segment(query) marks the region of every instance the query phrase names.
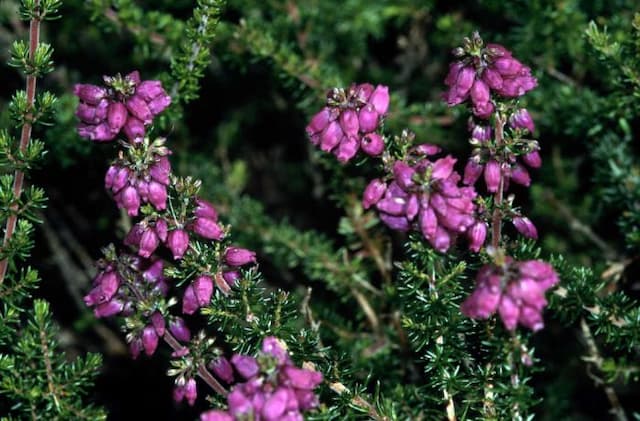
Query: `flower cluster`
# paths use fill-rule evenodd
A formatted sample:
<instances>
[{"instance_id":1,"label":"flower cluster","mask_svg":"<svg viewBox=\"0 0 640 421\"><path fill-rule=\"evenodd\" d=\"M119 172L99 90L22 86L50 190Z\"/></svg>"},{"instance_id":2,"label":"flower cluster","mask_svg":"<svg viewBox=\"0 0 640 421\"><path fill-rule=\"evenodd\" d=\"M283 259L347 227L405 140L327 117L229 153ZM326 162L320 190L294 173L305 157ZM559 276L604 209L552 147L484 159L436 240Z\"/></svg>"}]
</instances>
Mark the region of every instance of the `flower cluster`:
<instances>
[{"instance_id":1,"label":"flower cluster","mask_svg":"<svg viewBox=\"0 0 640 421\"><path fill-rule=\"evenodd\" d=\"M129 216L137 216L141 203L151 203L158 211L166 209L167 197L167 186L169 185L171 168L168 156L171 152L164 145L166 139L160 138L151 143L147 137L138 144L129 145L126 154L121 154L119 158L109 167L105 176L105 187L113 193L117 206L126 209Z\"/></svg>"},{"instance_id":2,"label":"flower cluster","mask_svg":"<svg viewBox=\"0 0 640 421\"><path fill-rule=\"evenodd\" d=\"M153 355L160 339L165 334L166 322L164 316L153 306L140 306L140 302L159 303L167 296L169 286L163 273L164 265L162 260L150 260L126 254L116 256L114 249L107 248L105 252L105 259L98 262L100 271L93 281L93 287L84 299L86 305L94 308L94 314L98 317L109 317L119 314L125 317L131 317L139 307L145 307L143 317L130 324L131 328L127 338L132 355L135 359L143 349L147 355ZM171 317L168 329L179 338L188 338L190 334L182 319L178 317Z\"/></svg>"},{"instance_id":3,"label":"flower cluster","mask_svg":"<svg viewBox=\"0 0 640 421\"><path fill-rule=\"evenodd\" d=\"M256 358L237 354L232 357L231 362L236 371L245 382L236 384L228 396L228 411L215 410L206 412L201 415L201 421L231 421L241 419L249 419L257 421L273 421L277 420L298 421L303 420L302 413L317 406L319 401L313 390L321 383L323 378L322 374L310 368L298 368L293 364L283 343L275 337L266 337L263 341L261 353ZM232 378L230 367L225 367L220 370L227 379Z\"/></svg>"},{"instance_id":4,"label":"flower cluster","mask_svg":"<svg viewBox=\"0 0 640 421\"><path fill-rule=\"evenodd\" d=\"M518 262L509 257L505 257L502 265L489 264L481 268L477 275L475 291L465 300L460 309L466 316L481 319L486 319L497 311L508 330L514 330L518 323L535 331L540 330L544 325L541 312L547 303L544 293L560 281L550 264L537 260L533 260Z\"/></svg>"},{"instance_id":5,"label":"flower cluster","mask_svg":"<svg viewBox=\"0 0 640 421\"><path fill-rule=\"evenodd\" d=\"M349 89L334 88L329 92L326 107L314 116L306 129L311 142L326 152L333 152L339 161L345 163L354 157L360 148L370 156L380 155L384 149L384 140L376 131L380 125L382 117L387 113L389 102L388 87L380 85L376 87L367 83L357 85L353 84Z\"/></svg>"},{"instance_id":6,"label":"flower cluster","mask_svg":"<svg viewBox=\"0 0 640 421\"><path fill-rule=\"evenodd\" d=\"M449 89L444 95L449 107L466 102L470 97L474 115L480 118L486 119L495 111L495 105L492 101L492 91L497 95L507 98L513 98L521 96L537 86L537 81L531 74L531 69L514 58L509 50L498 44L489 44L484 46L482 40L477 33L473 33L472 39L465 38L463 47L458 48L453 52L459 59L451 64L445 82Z\"/></svg>"},{"instance_id":7,"label":"flower cluster","mask_svg":"<svg viewBox=\"0 0 640 421\"><path fill-rule=\"evenodd\" d=\"M521 158L524 164L531 168L539 168L542 164L537 141L519 138L506 139L506 143L499 148L494 143L491 137L493 132L490 127L483 124L472 124L472 135L471 142L475 148L465 167L463 181L466 185L474 185L483 174L487 190L492 193L498 192L500 179L503 179L503 191L508 190L510 181L528 187L532 181L527 168L517 158ZM510 127L515 130L531 132L534 128L533 120L526 109L517 109L508 119Z\"/></svg>"},{"instance_id":8,"label":"flower cluster","mask_svg":"<svg viewBox=\"0 0 640 421\"><path fill-rule=\"evenodd\" d=\"M380 219L389 227L396 230L407 231L415 224L435 249L441 252L447 251L459 234L467 233L470 243L470 248L477 251L483 245L486 235L486 224L481 221L476 221L474 200L476 193L472 187L462 187L458 186L461 176L452 169L456 160L450 156L431 161L426 156L439 152L439 148L425 144L414 148L413 158L406 161L398 160L393 165L393 181L386 183L380 179L373 179L365 189L363 196L363 206L366 210L374 205L379 212Z\"/></svg>"},{"instance_id":9,"label":"flower cluster","mask_svg":"<svg viewBox=\"0 0 640 421\"><path fill-rule=\"evenodd\" d=\"M78 84L74 86L74 94L81 100L75 115L82 121L77 128L80 136L100 142L113 140L122 131L129 140L134 141L144 137L147 125L151 124L154 117L170 105L171 99L164 90L160 81L154 80L141 81L138 70L125 76L117 75L113 77L104 76L105 87L88 84Z\"/></svg>"}]
</instances>

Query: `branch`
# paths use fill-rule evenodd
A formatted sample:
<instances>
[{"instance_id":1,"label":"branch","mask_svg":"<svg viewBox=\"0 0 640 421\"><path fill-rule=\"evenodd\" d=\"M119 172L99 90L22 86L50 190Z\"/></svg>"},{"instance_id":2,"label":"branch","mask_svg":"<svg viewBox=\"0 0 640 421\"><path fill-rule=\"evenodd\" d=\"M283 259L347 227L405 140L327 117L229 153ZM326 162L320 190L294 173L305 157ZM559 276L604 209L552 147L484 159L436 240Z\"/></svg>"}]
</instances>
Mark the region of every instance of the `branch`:
<instances>
[{"instance_id":1,"label":"branch","mask_svg":"<svg viewBox=\"0 0 640 421\"><path fill-rule=\"evenodd\" d=\"M25 152L31 138L33 110L36 88L36 74L29 74L26 79L26 96L27 94L26 106L27 112L24 124L22 128L19 147L21 153ZM30 20L29 42L29 60L33 62L39 42L41 19L35 16ZM11 213L7 220L2 250L5 250L15 230L18 217L18 203L16 202L11 207ZM17 202L21 196L24 180L24 172L17 168L14 175L13 195ZM0 261L0 285L2 284L6 275L8 264L8 257ZM39 10L40 0L35 0L34 8Z\"/></svg>"}]
</instances>

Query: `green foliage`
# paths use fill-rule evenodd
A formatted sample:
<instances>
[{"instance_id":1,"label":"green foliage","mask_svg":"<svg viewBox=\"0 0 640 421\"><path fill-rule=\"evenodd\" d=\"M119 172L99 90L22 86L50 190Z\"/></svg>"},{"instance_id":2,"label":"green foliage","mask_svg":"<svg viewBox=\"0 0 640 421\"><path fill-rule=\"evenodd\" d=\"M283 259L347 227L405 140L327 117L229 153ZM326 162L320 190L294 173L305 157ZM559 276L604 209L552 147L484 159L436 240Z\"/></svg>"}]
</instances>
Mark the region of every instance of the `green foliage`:
<instances>
[{"instance_id":1,"label":"green foliage","mask_svg":"<svg viewBox=\"0 0 640 421\"><path fill-rule=\"evenodd\" d=\"M49 305L46 301L35 299L31 306L28 302L40 281L39 272L24 263L30 258L34 245L34 223L39 224L46 200L44 189L33 185L23 186L25 175L38 166L46 152L42 141L30 139L32 128L36 123L48 125L57 99L51 92L35 93L36 79L53 71L52 46L32 40L13 42L9 65L21 71L27 79L28 91L16 91L8 107L14 123L11 128L0 130L0 219L5 229L4 241L0 252L3 268L0 277L0 300L2 304L0 315L0 411L3 415L2 419L46 419L57 420L80 419L107 419L104 411L92 405L87 405L84 400L101 366L101 357L94 353L68 362L58 343L59 330L53 322ZM24 0L20 11L23 19L30 20L31 32L40 30L40 22L54 19L61 2L53 0L32 1Z\"/></svg>"}]
</instances>

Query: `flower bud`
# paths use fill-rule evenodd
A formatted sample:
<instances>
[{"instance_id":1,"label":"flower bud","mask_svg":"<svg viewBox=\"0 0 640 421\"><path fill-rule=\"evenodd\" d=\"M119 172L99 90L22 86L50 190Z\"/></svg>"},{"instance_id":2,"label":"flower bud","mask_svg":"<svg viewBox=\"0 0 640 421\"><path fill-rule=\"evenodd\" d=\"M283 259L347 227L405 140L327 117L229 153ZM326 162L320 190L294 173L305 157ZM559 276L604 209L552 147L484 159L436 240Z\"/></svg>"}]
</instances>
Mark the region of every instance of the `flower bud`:
<instances>
[{"instance_id":1,"label":"flower bud","mask_svg":"<svg viewBox=\"0 0 640 421\"><path fill-rule=\"evenodd\" d=\"M329 109L326 107L321 110L321 111L314 115L310 122L306 127L306 131L309 136L322 132L326 128L330 121L331 116Z\"/></svg>"},{"instance_id":2,"label":"flower bud","mask_svg":"<svg viewBox=\"0 0 640 421\"><path fill-rule=\"evenodd\" d=\"M517 163L511 168L511 178L514 182L527 187L530 185L531 179L529 174L525 167Z\"/></svg>"},{"instance_id":3,"label":"flower bud","mask_svg":"<svg viewBox=\"0 0 640 421\"><path fill-rule=\"evenodd\" d=\"M155 351L157 347L158 343L158 336L153 326L146 326L143 331L142 336L142 342L146 355L151 356Z\"/></svg>"},{"instance_id":4,"label":"flower bud","mask_svg":"<svg viewBox=\"0 0 640 421\"><path fill-rule=\"evenodd\" d=\"M209 367L213 372L216 376L223 380L227 383L232 383L234 378L233 373L233 368L230 363L228 359L224 357L220 357L209 364Z\"/></svg>"},{"instance_id":5,"label":"flower bud","mask_svg":"<svg viewBox=\"0 0 640 421\"><path fill-rule=\"evenodd\" d=\"M493 104L493 103L489 102L479 103L475 103L473 107L473 111L474 115L480 118L487 119L490 117L493 112L495 108Z\"/></svg>"},{"instance_id":6,"label":"flower bud","mask_svg":"<svg viewBox=\"0 0 640 421\"><path fill-rule=\"evenodd\" d=\"M484 171L484 177L487 188L488 191L493 193L498 191L501 176L501 172L500 165L495 160L491 160L487 162Z\"/></svg>"},{"instance_id":7,"label":"flower bud","mask_svg":"<svg viewBox=\"0 0 640 421\"><path fill-rule=\"evenodd\" d=\"M378 210L395 216L400 216L405 214L406 201L402 198L396 197L391 197L389 198L385 198L377 202L376 206Z\"/></svg>"},{"instance_id":8,"label":"flower bud","mask_svg":"<svg viewBox=\"0 0 640 421\"><path fill-rule=\"evenodd\" d=\"M478 163L475 158L470 158L465 167L464 172L463 183L467 185L474 185L482 173L484 169L483 165Z\"/></svg>"},{"instance_id":9,"label":"flower bud","mask_svg":"<svg viewBox=\"0 0 640 421\"><path fill-rule=\"evenodd\" d=\"M541 158L539 152L536 150L525 154L522 158L523 160L529 167L534 168L539 168L542 164Z\"/></svg>"},{"instance_id":10,"label":"flower bud","mask_svg":"<svg viewBox=\"0 0 640 421\"><path fill-rule=\"evenodd\" d=\"M345 163L355 156L359 148L360 144L359 138L353 135L344 136L339 144L337 149L334 150L334 154L341 163Z\"/></svg>"},{"instance_id":11,"label":"flower bud","mask_svg":"<svg viewBox=\"0 0 640 421\"><path fill-rule=\"evenodd\" d=\"M94 309L94 315L99 318L104 317L109 317L119 313L124 309L124 303L119 300L113 299L107 302L97 305Z\"/></svg>"},{"instance_id":12,"label":"flower bud","mask_svg":"<svg viewBox=\"0 0 640 421\"><path fill-rule=\"evenodd\" d=\"M148 198L150 203L158 210L162 210L166 209L167 195L167 191L165 186L155 181L151 181L149 184L149 191Z\"/></svg>"},{"instance_id":13,"label":"flower bud","mask_svg":"<svg viewBox=\"0 0 640 421\"><path fill-rule=\"evenodd\" d=\"M160 241L165 242L167 239L167 235L168 227L167 223L164 219L160 218L156 220L155 224L154 229Z\"/></svg>"},{"instance_id":14,"label":"flower bud","mask_svg":"<svg viewBox=\"0 0 640 421\"><path fill-rule=\"evenodd\" d=\"M162 314L158 311L157 311L152 314L150 318L152 325L155 330L156 334L160 337L162 337L163 336L165 332L166 324L165 320Z\"/></svg>"},{"instance_id":15,"label":"flower bud","mask_svg":"<svg viewBox=\"0 0 640 421\"><path fill-rule=\"evenodd\" d=\"M115 177L118 172L119 168L113 165L111 165L108 169L105 175L105 188L110 190L113 185Z\"/></svg>"},{"instance_id":16,"label":"flower bud","mask_svg":"<svg viewBox=\"0 0 640 421\"><path fill-rule=\"evenodd\" d=\"M135 94L140 97L147 102L161 95L166 95L166 93L162 86L161 82L157 80L145 80L138 85L136 89Z\"/></svg>"},{"instance_id":17,"label":"flower bud","mask_svg":"<svg viewBox=\"0 0 640 421\"><path fill-rule=\"evenodd\" d=\"M387 86L379 85L375 88L369 99L369 103L374 107L376 112L380 115L384 115L387 111L389 106L389 100L390 100L388 88Z\"/></svg>"},{"instance_id":18,"label":"flower bud","mask_svg":"<svg viewBox=\"0 0 640 421\"><path fill-rule=\"evenodd\" d=\"M167 240L166 244L172 253L175 260L181 259L188 248L189 244L189 236L187 232L183 229L176 229L169 232L167 236Z\"/></svg>"},{"instance_id":19,"label":"flower bud","mask_svg":"<svg viewBox=\"0 0 640 421\"><path fill-rule=\"evenodd\" d=\"M335 148L340 142L344 135L339 123L335 121L333 121L324 129L321 136L320 146L322 151L329 152Z\"/></svg>"},{"instance_id":20,"label":"flower bud","mask_svg":"<svg viewBox=\"0 0 640 421\"><path fill-rule=\"evenodd\" d=\"M492 89L497 90L502 88L503 82L502 77L499 72L491 68L485 68L485 69L482 75L482 78L488 86Z\"/></svg>"},{"instance_id":21,"label":"flower bud","mask_svg":"<svg viewBox=\"0 0 640 421\"><path fill-rule=\"evenodd\" d=\"M347 137L352 136L357 136L359 128L359 120L358 115L355 110L351 109L346 109L341 113L339 118L340 126L342 130Z\"/></svg>"},{"instance_id":22,"label":"flower bud","mask_svg":"<svg viewBox=\"0 0 640 421\"><path fill-rule=\"evenodd\" d=\"M123 103L118 102L114 102L109 105L107 113L107 122L112 134L117 134L122 128L126 122L127 118L127 112L126 108Z\"/></svg>"},{"instance_id":23,"label":"flower bud","mask_svg":"<svg viewBox=\"0 0 640 421\"><path fill-rule=\"evenodd\" d=\"M197 217L193 225L193 231L199 235L207 239L216 240L220 240L224 236L224 232L222 229L214 220L207 218Z\"/></svg>"},{"instance_id":24,"label":"flower bud","mask_svg":"<svg viewBox=\"0 0 640 421\"><path fill-rule=\"evenodd\" d=\"M289 398L288 389L283 388L279 388L266 400L262 408L261 413L265 420L280 420L284 414L286 408L287 402Z\"/></svg>"},{"instance_id":25,"label":"flower bud","mask_svg":"<svg viewBox=\"0 0 640 421\"><path fill-rule=\"evenodd\" d=\"M480 104L487 103L490 99L490 94L488 85L484 81L480 79L476 79L474 82L470 91L471 98L474 104Z\"/></svg>"},{"instance_id":26,"label":"flower bud","mask_svg":"<svg viewBox=\"0 0 640 421\"><path fill-rule=\"evenodd\" d=\"M393 167L393 171L396 183L403 189L407 190L411 188L414 183L412 179L413 175L415 174L415 170L406 163L402 161L396 161Z\"/></svg>"},{"instance_id":27,"label":"flower bud","mask_svg":"<svg viewBox=\"0 0 640 421\"><path fill-rule=\"evenodd\" d=\"M197 387L195 379L191 378L189 379L188 379L185 385L185 398L186 398L189 405L192 406L194 405L197 397Z\"/></svg>"},{"instance_id":28,"label":"flower bud","mask_svg":"<svg viewBox=\"0 0 640 421\"><path fill-rule=\"evenodd\" d=\"M94 85L88 84L75 84L73 90L74 95L78 96L80 100L89 104L93 105L97 105L102 99L106 97L107 91L105 88Z\"/></svg>"},{"instance_id":29,"label":"flower bud","mask_svg":"<svg viewBox=\"0 0 640 421\"><path fill-rule=\"evenodd\" d=\"M361 145L362 150L366 153L371 156L377 156L381 154L384 150L384 141L381 135L377 133L368 133L362 138Z\"/></svg>"},{"instance_id":30,"label":"flower bud","mask_svg":"<svg viewBox=\"0 0 640 421\"><path fill-rule=\"evenodd\" d=\"M233 271L227 271L223 272L223 278L226 283L231 287L235 286L235 285L237 281L241 276L239 272L235 270L231 270Z\"/></svg>"},{"instance_id":31,"label":"flower bud","mask_svg":"<svg viewBox=\"0 0 640 421\"><path fill-rule=\"evenodd\" d=\"M410 224L407 218L403 216L395 216L384 213L380 213L379 216L380 220L386 224L389 228L400 231L405 232L410 229Z\"/></svg>"},{"instance_id":32,"label":"flower bud","mask_svg":"<svg viewBox=\"0 0 640 421\"><path fill-rule=\"evenodd\" d=\"M169 330L174 337L180 341L185 342L189 342L191 337L190 332L185 322L182 318L178 317L174 317L169 324Z\"/></svg>"},{"instance_id":33,"label":"flower bud","mask_svg":"<svg viewBox=\"0 0 640 421\"><path fill-rule=\"evenodd\" d=\"M525 129L529 131L529 133L533 133L535 129L535 126L531 116L528 111L524 108L522 108L513 113L509 118L509 125L514 129Z\"/></svg>"},{"instance_id":34,"label":"flower bud","mask_svg":"<svg viewBox=\"0 0 640 421\"><path fill-rule=\"evenodd\" d=\"M440 146L424 143L426 144L421 144L414 147L413 150L418 154L427 156L434 155L440 152L441 150Z\"/></svg>"},{"instance_id":35,"label":"flower bud","mask_svg":"<svg viewBox=\"0 0 640 421\"><path fill-rule=\"evenodd\" d=\"M136 189L131 186L127 186L129 187L125 187L119 195L122 207L126 209L129 216L137 216L140 205L140 198Z\"/></svg>"},{"instance_id":36,"label":"flower bud","mask_svg":"<svg viewBox=\"0 0 640 421\"><path fill-rule=\"evenodd\" d=\"M112 188L112 192L116 193L120 191L127 184L129 177L129 170L124 167L118 167L117 166L118 170L114 176L113 181Z\"/></svg>"},{"instance_id":37,"label":"flower bud","mask_svg":"<svg viewBox=\"0 0 640 421\"><path fill-rule=\"evenodd\" d=\"M250 263L256 263L255 252L251 251L247 249L234 247L229 247L224 254L224 258L226 263L231 266L241 266Z\"/></svg>"},{"instance_id":38,"label":"flower bud","mask_svg":"<svg viewBox=\"0 0 640 421\"><path fill-rule=\"evenodd\" d=\"M457 160L450 155L443 158L439 159L435 161L432 167L432 173L431 175L432 179L437 179L444 180L448 179L451 174L453 170L454 165Z\"/></svg>"},{"instance_id":39,"label":"flower bud","mask_svg":"<svg viewBox=\"0 0 640 421\"><path fill-rule=\"evenodd\" d=\"M382 198L385 193L387 188L386 184L382 181L377 178L369 182L369 183L365 189L363 196L362 204L364 209L368 209L375 204Z\"/></svg>"},{"instance_id":40,"label":"flower bud","mask_svg":"<svg viewBox=\"0 0 640 421\"><path fill-rule=\"evenodd\" d=\"M205 306L210 302L213 291L213 281L210 276L204 275L199 275L192 284L197 302L199 306Z\"/></svg>"},{"instance_id":41,"label":"flower bud","mask_svg":"<svg viewBox=\"0 0 640 421\"><path fill-rule=\"evenodd\" d=\"M135 141L140 138L144 137L145 133L145 128L143 122L133 116L129 116L126 121L125 126L124 124L123 130L128 139L132 141Z\"/></svg>"},{"instance_id":42,"label":"flower bud","mask_svg":"<svg viewBox=\"0 0 640 421\"><path fill-rule=\"evenodd\" d=\"M127 99L126 103L126 107L133 116L148 125L152 122L152 114L146 102L140 97L135 94Z\"/></svg>"},{"instance_id":43,"label":"flower bud","mask_svg":"<svg viewBox=\"0 0 640 421\"><path fill-rule=\"evenodd\" d=\"M166 109L171 103L171 96L164 94L160 95L148 102L148 107L152 115L154 116L160 113Z\"/></svg>"},{"instance_id":44,"label":"flower bud","mask_svg":"<svg viewBox=\"0 0 640 421\"><path fill-rule=\"evenodd\" d=\"M357 85L355 89L355 95L358 101L362 102L360 103L365 103L369 102L371 96L374 91L374 88L372 84L366 83L362 83L364 84Z\"/></svg>"},{"instance_id":45,"label":"flower bud","mask_svg":"<svg viewBox=\"0 0 640 421\"><path fill-rule=\"evenodd\" d=\"M171 169L170 163L168 157L164 156L159 158L157 162L150 167L149 172L150 176L156 181L164 185L169 185L169 177Z\"/></svg>"},{"instance_id":46,"label":"flower bud","mask_svg":"<svg viewBox=\"0 0 640 421\"><path fill-rule=\"evenodd\" d=\"M535 226L529 218L517 216L513 218L513 224L517 231L525 237L533 239L537 239L538 235L537 230Z\"/></svg>"},{"instance_id":47,"label":"flower bud","mask_svg":"<svg viewBox=\"0 0 640 421\"><path fill-rule=\"evenodd\" d=\"M198 217L208 218L214 221L218 221L218 214L214 206L209 202L205 200L200 198L196 198L196 207L194 211L194 215Z\"/></svg>"},{"instance_id":48,"label":"flower bud","mask_svg":"<svg viewBox=\"0 0 640 421\"><path fill-rule=\"evenodd\" d=\"M189 285L184 292L182 304L182 313L191 315L200 307L198 302L193 285Z\"/></svg>"},{"instance_id":49,"label":"flower bud","mask_svg":"<svg viewBox=\"0 0 640 421\"><path fill-rule=\"evenodd\" d=\"M360 130L364 133L375 131L378 125L378 120L379 116L372 104L369 104L361 108L358 114L358 118Z\"/></svg>"},{"instance_id":50,"label":"flower bud","mask_svg":"<svg viewBox=\"0 0 640 421\"><path fill-rule=\"evenodd\" d=\"M259 373L259 366L255 358L248 356L237 354L232 356L231 362L235 368L241 376L248 380Z\"/></svg>"},{"instance_id":51,"label":"flower bud","mask_svg":"<svg viewBox=\"0 0 640 421\"><path fill-rule=\"evenodd\" d=\"M157 248L159 244L159 240L157 235L153 229L147 228L143 233L140 240L138 254L143 257L148 258L154 253Z\"/></svg>"},{"instance_id":52,"label":"flower bud","mask_svg":"<svg viewBox=\"0 0 640 421\"><path fill-rule=\"evenodd\" d=\"M487 233L487 226L485 222L481 221L476 221L467 232L467 236L469 241L469 249L478 253L485 241Z\"/></svg>"}]
</instances>

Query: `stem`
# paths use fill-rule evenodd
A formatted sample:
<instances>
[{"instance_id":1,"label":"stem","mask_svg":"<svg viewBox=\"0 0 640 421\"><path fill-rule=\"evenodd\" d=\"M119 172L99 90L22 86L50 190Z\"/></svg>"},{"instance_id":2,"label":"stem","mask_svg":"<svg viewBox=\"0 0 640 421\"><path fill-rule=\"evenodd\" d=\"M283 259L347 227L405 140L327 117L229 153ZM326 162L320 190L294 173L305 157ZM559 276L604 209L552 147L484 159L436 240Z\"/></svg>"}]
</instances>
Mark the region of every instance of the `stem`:
<instances>
[{"instance_id":1,"label":"stem","mask_svg":"<svg viewBox=\"0 0 640 421\"><path fill-rule=\"evenodd\" d=\"M34 73L26 76L27 113L25 117L25 121L22 127L19 148L19 152L25 152L31 138L33 110L36 88L36 77ZM22 191L24 180L24 171L16 169L14 174L13 195L16 202L10 206L12 211L8 218L6 223L5 234L3 242L2 251L5 251L14 232L16 227L18 215L18 202ZM29 43L29 61L33 62L36 50L39 43L40 29L40 18L34 13L35 17L30 20ZM6 275L8 264L8 257L0 261L0 285L2 284ZM34 9L39 10L40 0L35 0Z\"/></svg>"},{"instance_id":2,"label":"stem","mask_svg":"<svg viewBox=\"0 0 640 421\"><path fill-rule=\"evenodd\" d=\"M500 170L500 174L498 190L494 195L494 206L492 218L492 247L497 250L499 247L501 238L502 218L502 212L501 208L503 200L504 190L504 176L501 168ZM504 123L500 114L496 112L495 133L496 148L500 148L502 146L504 139L503 131Z\"/></svg>"},{"instance_id":3,"label":"stem","mask_svg":"<svg viewBox=\"0 0 640 421\"><path fill-rule=\"evenodd\" d=\"M226 389L222 386L208 370L203 362L197 364L197 370L198 376L216 392L222 396L226 397L228 393ZM162 339L175 351L183 350L185 347L166 329ZM143 301L143 297L139 290L131 283L128 283L128 286L139 301Z\"/></svg>"},{"instance_id":4,"label":"stem","mask_svg":"<svg viewBox=\"0 0 640 421\"><path fill-rule=\"evenodd\" d=\"M604 361L601 355L594 339L590 328L583 317L580 322L582 334L586 343L589 354L590 355L583 360L593 363L600 370ZM618 421L626 421L628 419L616 393L614 388L609 384L606 383L601 379L591 374L589 375L595 380L597 385L602 384L606 395L612 408L611 411Z\"/></svg>"},{"instance_id":5,"label":"stem","mask_svg":"<svg viewBox=\"0 0 640 421\"><path fill-rule=\"evenodd\" d=\"M206 383L216 392L222 396L227 396L228 392L215 378L208 370L204 363L199 363L197 367L198 376ZM165 331L163 338L166 343L175 351L181 350L185 347L178 342L178 341L169 331Z\"/></svg>"}]
</instances>

